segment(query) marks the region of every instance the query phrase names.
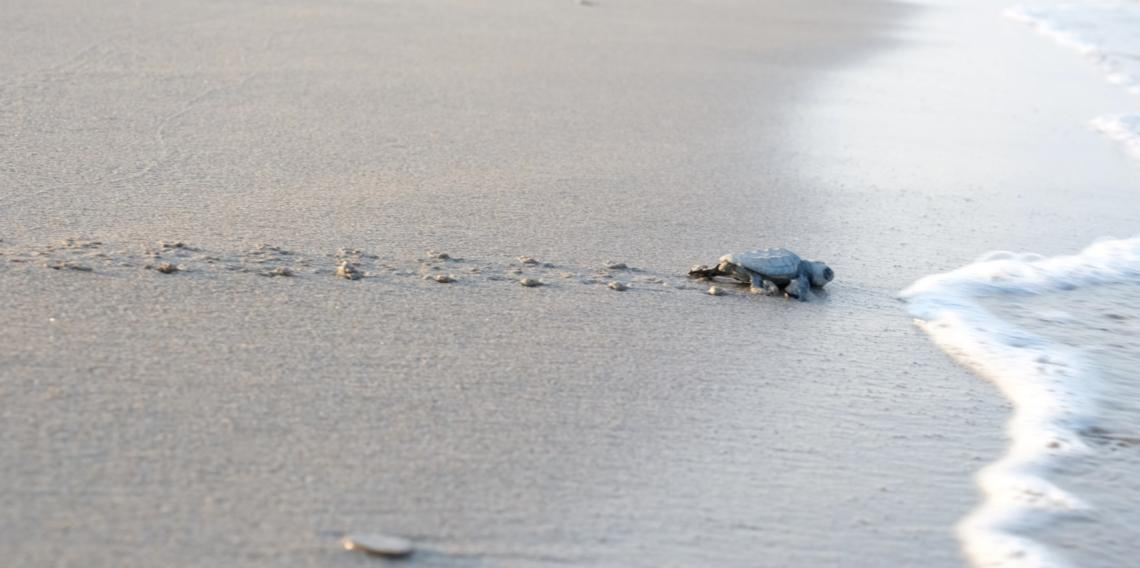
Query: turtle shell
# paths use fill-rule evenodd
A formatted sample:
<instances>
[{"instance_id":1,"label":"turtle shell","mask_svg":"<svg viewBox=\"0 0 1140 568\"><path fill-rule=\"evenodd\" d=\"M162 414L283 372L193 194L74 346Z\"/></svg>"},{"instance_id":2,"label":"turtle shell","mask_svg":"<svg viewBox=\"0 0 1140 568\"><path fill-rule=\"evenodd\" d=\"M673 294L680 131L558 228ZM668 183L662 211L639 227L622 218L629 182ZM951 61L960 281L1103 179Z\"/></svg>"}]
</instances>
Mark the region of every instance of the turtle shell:
<instances>
[{"instance_id":1,"label":"turtle shell","mask_svg":"<svg viewBox=\"0 0 1140 568\"><path fill-rule=\"evenodd\" d=\"M796 254L788 250L780 248L768 248L768 249L748 251L721 256L721 261L727 261L773 279L791 279L797 277L800 269L801 258Z\"/></svg>"}]
</instances>

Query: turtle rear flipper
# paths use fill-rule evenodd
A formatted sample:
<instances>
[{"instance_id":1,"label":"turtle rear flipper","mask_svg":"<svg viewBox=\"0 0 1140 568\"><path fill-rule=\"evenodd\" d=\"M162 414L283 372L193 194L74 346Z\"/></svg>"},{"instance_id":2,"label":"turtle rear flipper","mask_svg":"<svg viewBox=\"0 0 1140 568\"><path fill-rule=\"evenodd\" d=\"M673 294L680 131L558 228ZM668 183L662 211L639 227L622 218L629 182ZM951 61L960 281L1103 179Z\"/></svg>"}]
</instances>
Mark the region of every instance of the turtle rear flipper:
<instances>
[{"instance_id":1,"label":"turtle rear flipper","mask_svg":"<svg viewBox=\"0 0 1140 568\"><path fill-rule=\"evenodd\" d=\"M691 267L688 273L689 277L694 278L712 279L720 273L716 267L711 268L706 265L696 265Z\"/></svg>"},{"instance_id":2,"label":"turtle rear flipper","mask_svg":"<svg viewBox=\"0 0 1140 568\"><path fill-rule=\"evenodd\" d=\"M753 293L774 296L779 294L779 286L771 280L755 272L749 272L750 282L750 291Z\"/></svg>"}]
</instances>

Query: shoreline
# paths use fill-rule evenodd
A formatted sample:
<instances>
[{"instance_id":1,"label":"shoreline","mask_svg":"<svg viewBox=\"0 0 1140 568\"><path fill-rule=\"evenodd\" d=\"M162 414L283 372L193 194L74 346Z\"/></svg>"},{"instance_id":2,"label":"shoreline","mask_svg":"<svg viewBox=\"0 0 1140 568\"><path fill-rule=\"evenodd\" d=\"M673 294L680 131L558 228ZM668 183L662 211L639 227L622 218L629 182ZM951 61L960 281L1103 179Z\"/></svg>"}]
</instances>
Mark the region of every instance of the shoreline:
<instances>
[{"instance_id":1,"label":"shoreline","mask_svg":"<svg viewBox=\"0 0 1140 568\"><path fill-rule=\"evenodd\" d=\"M1140 182L1140 167L1127 150L1087 125L1094 116L1136 108L1123 89L1102 80L1102 70L997 13L987 20L991 7L978 3L942 9L943 17L919 17L913 24L923 38L965 38L883 57L837 87L857 99L860 86L890 87L898 104L865 107L854 122L831 121L833 131L871 121L892 147L910 149L892 156L879 146L852 146L845 159L866 165L852 170L857 183L899 193L900 210L923 211L904 188L908 179L924 179L927 208L942 214L921 215L926 228L903 217L895 227L909 249L928 261L951 261L916 276L906 291L919 324L950 356L1000 388L1016 408L1006 429L1011 442L1005 456L995 456L975 476L984 496L975 511L956 525L967 556L977 565L1027 566L1116 565L1127 555L1121 543L1126 520L1111 506L1128 485L1090 482L1126 474L1129 463L1093 455L1085 450L1102 442L1088 437L1081 425L1101 420L1097 393L1081 392L1062 398L1049 389L1088 380L1094 392L1101 357L1035 335L1034 327L1018 328L1034 317L996 318L979 306L989 286L983 252L1005 249L1029 254L1025 265L1010 260L1011 274L995 277L1009 287L1034 286L1044 267L1062 264L1080 249L1093 258L1069 275L1075 283L1128 261L1098 254L1115 246L1124 250L1137 229L1135 188ZM1053 350L1061 370L1025 364L1026 353ZM922 285L957 279L980 289L948 287L929 294ZM1095 522L1101 505L1112 512L1112 525ZM1013 303L1005 317L1017 312L1022 300L994 299L993 304ZM1051 435L1063 440L1060 448L1036 446ZM1095 462L1106 470L1093 474L1073 474ZM939 71L937 75L906 74L920 65ZM931 177L932 167L954 173ZM955 235L954 241L939 238L933 231ZM1044 261L1028 262L1039 252L1048 256ZM1115 235L1126 240L1102 242L1098 239ZM1074 525L1069 517L1093 520Z\"/></svg>"},{"instance_id":2,"label":"shoreline","mask_svg":"<svg viewBox=\"0 0 1140 568\"><path fill-rule=\"evenodd\" d=\"M1086 175L1091 169L1099 175L1075 183L1063 201L1028 201L1025 207L1058 206L1089 210L1084 221L1039 230L1038 238L1071 251L1051 250L1048 257L1037 254L1041 246L989 254L953 271L926 276L902 292L919 324L950 356L996 385L1014 406L1007 428L1010 444L1006 454L976 474L984 501L956 527L967 555L975 565L1028 566L1118 566L1130 559L1129 528L1133 523L1130 512L1116 505L1137 491L1128 482L1138 465L1123 449L1135 444L1130 432L1138 410L1125 402L1134 390L1126 377L1136 357L1129 341L1134 293L1127 285L1135 271L1137 218L1125 214L1085 244L1070 235L1114 219L1114 208L1135 211L1140 170L1130 136L1131 113L1137 88L1125 68L1130 44L1100 45L1126 39L1111 35L1127 25L1104 17L1125 6L1059 8L1041 4L1028 11L1019 6L1002 14L1037 37L1046 49L1030 46L1027 51L1056 63L1050 73L1066 72L1075 85L1062 101L1050 101L1063 119L1046 120L1033 129L1045 136L1067 131L1069 140L1046 155L1082 165L1069 171L1052 166L1046 173ZM1030 84L1055 85L1037 70L1027 74ZM1064 18L1050 20L1068 9L1079 24ZM1096 167L1081 159L1093 153ZM1073 126L1087 123L1084 133Z\"/></svg>"}]
</instances>

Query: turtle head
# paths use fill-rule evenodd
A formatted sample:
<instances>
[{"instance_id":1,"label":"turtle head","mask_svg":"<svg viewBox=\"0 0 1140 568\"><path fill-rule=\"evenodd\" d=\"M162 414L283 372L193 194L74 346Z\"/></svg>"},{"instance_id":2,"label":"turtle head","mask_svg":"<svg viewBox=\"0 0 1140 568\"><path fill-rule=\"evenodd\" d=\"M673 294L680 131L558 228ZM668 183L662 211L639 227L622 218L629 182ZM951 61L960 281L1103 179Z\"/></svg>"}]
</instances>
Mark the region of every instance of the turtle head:
<instances>
[{"instance_id":1,"label":"turtle head","mask_svg":"<svg viewBox=\"0 0 1140 568\"><path fill-rule=\"evenodd\" d=\"M809 269L811 284L816 287L822 287L834 278L834 271L824 263L819 261L807 261Z\"/></svg>"}]
</instances>

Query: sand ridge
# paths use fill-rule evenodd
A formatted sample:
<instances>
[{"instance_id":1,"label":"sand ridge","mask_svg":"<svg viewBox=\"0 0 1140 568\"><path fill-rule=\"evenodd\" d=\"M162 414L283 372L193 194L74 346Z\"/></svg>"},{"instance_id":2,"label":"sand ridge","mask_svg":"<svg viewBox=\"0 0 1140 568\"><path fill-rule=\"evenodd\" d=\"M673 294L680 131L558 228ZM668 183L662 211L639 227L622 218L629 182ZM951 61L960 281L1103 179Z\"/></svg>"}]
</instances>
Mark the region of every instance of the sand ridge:
<instances>
[{"instance_id":1,"label":"sand ridge","mask_svg":"<svg viewBox=\"0 0 1140 568\"><path fill-rule=\"evenodd\" d=\"M457 284L467 286L519 284L525 287L542 287L586 286L617 291L644 290L672 292L705 290L701 283L682 274L668 274L632 266L623 261L606 260L590 266L544 261L525 255L504 259L457 257L445 252L430 250L416 257L381 254L355 248L340 248L332 252L297 251L270 244L261 244L247 250L221 250L197 246L180 241L158 241L147 243L115 243L79 238L68 238L53 244L25 245L0 241L0 271L47 269L122 276L149 271L165 274L179 274L211 279L254 275L267 277L363 280L408 286L422 286L434 284ZM729 285L725 289L748 294L747 285Z\"/></svg>"}]
</instances>

